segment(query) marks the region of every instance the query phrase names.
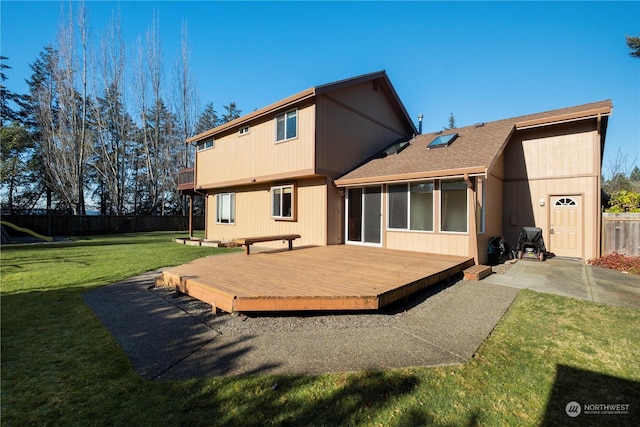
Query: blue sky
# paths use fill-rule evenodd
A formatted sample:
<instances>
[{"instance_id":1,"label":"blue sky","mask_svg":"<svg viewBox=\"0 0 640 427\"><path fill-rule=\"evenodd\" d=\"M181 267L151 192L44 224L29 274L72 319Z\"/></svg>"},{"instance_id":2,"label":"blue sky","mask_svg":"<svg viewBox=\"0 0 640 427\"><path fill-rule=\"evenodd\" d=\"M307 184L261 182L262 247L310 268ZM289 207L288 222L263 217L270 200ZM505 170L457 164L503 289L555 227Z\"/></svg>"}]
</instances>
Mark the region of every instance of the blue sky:
<instances>
[{"instance_id":1,"label":"blue sky","mask_svg":"<svg viewBox=\"0 0 640 427\"><path fill-rule=\"evenodd\" d=\"M136 37L145 37L155 10L159 17L168 88L173 65L179 53L182 20L188 22L192 70L198 86L201 105L212 101L218 111L232 100L246 113L310 87L374 71L386 70L409 114L417 121L418 114L424 114L424 131L435 131L447 125L450 112L454 114L458 126L506 118L611 98L615 107L609 123L604 162L604 173L620 151L640 166L640 60L629 57L624 35L640 35L640 2L264 2L88 1L90 25L94 40L99 41L112 12L120 8L124 35L132 58ZM8 87L19 93L27 91L23 81L32 74L29 68L45 45L54 42L60 20L61 2L46 2L1 0L1 54L9 58Z\"/></svg>"}]
</instances>

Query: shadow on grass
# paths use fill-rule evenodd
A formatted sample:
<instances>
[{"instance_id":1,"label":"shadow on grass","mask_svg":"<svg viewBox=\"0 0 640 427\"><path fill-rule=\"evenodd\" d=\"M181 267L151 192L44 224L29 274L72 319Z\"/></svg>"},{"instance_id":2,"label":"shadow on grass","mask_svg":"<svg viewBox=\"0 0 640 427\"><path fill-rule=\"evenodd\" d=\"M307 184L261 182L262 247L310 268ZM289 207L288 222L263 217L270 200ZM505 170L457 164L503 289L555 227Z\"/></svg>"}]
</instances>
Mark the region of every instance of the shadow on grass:
<instances>
[{"instance_id":1,"label":"shadow on grass","mask_svg":"<svg viewBox=\"0 0 640 427\"><path fill-rule=\"evenodd\" d=\"M314 376L273 376L226 378L216 383L216 390L209 389L203 393L201 389L203 382L194 383L189 393L175 407L181 423L197 422L207 418L207 425L224 426L231 425L254 426L274 425L285 426L341 426L345 425L418 426L476 426L481 424L482 414L476 410L462 415L454 421L448 422L437 419L432 408L415 403L407 406L407 400L422 386L422 380L416 375L400 371L367 371L340 375ZM219 411L215 418L210 417L212 407Z\"/></svg>"},{"instance_id":2,"label":"shadow on grass","mask_svg":"<svg viewBox=\"0 0 640 427\"><path fill-rule=\"evenodd\" d=\"M91 419L98 425L234 425L251 426L274 425L438 425L430 409L411 402L411 395L423 386L421 376L405 370L377 371L323 375L263 375L271 370L268 360L247 375L232 377L216 377L198 380L152 382L143 380L132 371L130 363L144 352L161 355L170 350L170 358L158 358L142 372L142 378L152 378L189 356L203 345L216 342L216 332L177 314L146 288L148 283L139 278L119 288L113 285L85 292L66 290L27 293L4 296L2 300L2 358L3 420L8 425L28 425L46 419L55 424L82 424ZM246 352L251 350L250 341L244 337L219 346L218 374L222 375L238 366ZM479 414L471 411L458 425L478 425ZM118 327L128 336L123 340L114 340L107 331ZM128 360L121 348L128 345L135 349ZM103 327L104 315L110 318L111 328ZM131 321L135 316L147 321L139 323ZM136 305L128 307L122 301L134 301ZM96 301L104 303L96 310ZM188 327L187 336L180 335Z\"/></svg>"},{"instance_id":3,"label":"shadow on grass","mask_svg":"<svg viewBox=\"0 0 640 427\"><path fill-rule=\"evenodd\" d=\"M559 425L630 426L640 426L640 383L600 373L563 365L557 365L556 370L556 375L551 394L548 400L542 425L549 426ZM608 413L612 411L628 413ZM620 405L607 407L601 405ZM572 406L568 411L567 405ZM574 404L569 402L575 402L579 405Z\"/></svg>"}]
</instances>

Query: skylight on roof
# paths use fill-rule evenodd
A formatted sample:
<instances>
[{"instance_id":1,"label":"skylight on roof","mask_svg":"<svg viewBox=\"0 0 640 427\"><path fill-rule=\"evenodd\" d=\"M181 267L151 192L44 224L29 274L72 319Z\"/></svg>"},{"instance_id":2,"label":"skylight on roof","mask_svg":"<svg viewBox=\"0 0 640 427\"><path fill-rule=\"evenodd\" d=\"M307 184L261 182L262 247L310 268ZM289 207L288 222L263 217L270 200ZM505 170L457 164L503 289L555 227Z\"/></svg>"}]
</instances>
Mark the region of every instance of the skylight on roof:
<instances>
[{"instance_id":1,"label":"skylight on roof","mask_svg":"<svg viewBox=\"0 0 640 427\"><path fill-rule=\"evenodd\" d=\"M383 152L384 155L392 155L397 154L400 152L410 144L410 140L406 139L402 139L397 141L393 144L385 149Z\"/></svg>"},{"instance_id":2,"label":"skylight on roof","mask_svg":"<svg viewBox=\"0 0 640 427\"><path fill-rule=\"evenodd\" d=\"M436 137L433 141L428 144L427 149L435 148L440 147L445 147L449 145L458 137L458 133L452 133L454 134L442 135Z\"/></svg>"}]
</instances>

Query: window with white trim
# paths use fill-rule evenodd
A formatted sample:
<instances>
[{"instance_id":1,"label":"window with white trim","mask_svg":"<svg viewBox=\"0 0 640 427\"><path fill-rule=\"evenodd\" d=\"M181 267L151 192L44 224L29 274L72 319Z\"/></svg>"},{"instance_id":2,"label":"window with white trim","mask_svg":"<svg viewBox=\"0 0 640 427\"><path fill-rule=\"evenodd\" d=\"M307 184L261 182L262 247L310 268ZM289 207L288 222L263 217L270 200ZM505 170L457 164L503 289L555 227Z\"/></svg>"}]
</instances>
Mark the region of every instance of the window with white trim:
<instances>
[{"instance_id":1,"label":"window with white trim","mask_svg":"<svg viewBox=\"0 0 640 427\"><path fill-rule=\"evenodd\" d=\"M440 182L441 225L440 230L446 232L467 232L467 217L468 213L467 200L467 185L465 181L461 179L459 180L444 180Z\"/></svg>"},{"instance_id":2,"label":"window with white trim","mask_svg":"<svg viewBox=\"0 0 640 427\"><path fill-rule=\"evenodd\" d=\"M294 185L283 185L281 186L277 186L271 187L271 214L272 218L281 219L294 219Z\"/></svg>"},{"instance_id":3,"label":"window with white trim","mask_svg":"<svg viewBox=\"0 0 640 427\"><path fill-rule=\"evenodd\" d=\"M235 193L221 193L216 195L216 224L235 224Z\"/></svg>"},{"instance_id":4,"label":"window with white trim","mask_svg":"<svg viewBox=\"0 0 640 427\"><path fill-rule=\"evenodd\" d=\"M211 140L204 141L197 144L197 151L201 151L207 149L215 147L215 143L213 139L209 139Z\"/></svg>"},{"instance_id":5,"label":"window with white trim","mask_svg":"<svg viewBox=\"0 0 640 427\"><path fill-rule=\"evenodd\" d=\"M275 120L276 122L276 142L284 141L290 139L297 137L297 110L293 110L283 114L276 116Z\"/></svg>"},{"instance_id":6,"label":"window with white trim","mask_svg":"<svg viewBox=\"0 0 640 427\"><path fill-rule=\"evenodd\" d=\"M421 231L433 231L433 198L434 182L417 182L419 183L399 184L393 184L388 186L388 229L394 229Z\"/></svg>"},{"instance_id":7,"label":"window with white trim","mask_svg":"<svg viewBox=\"0 0 640 427\"><path fill-rule=\"evenodd\" d=\"M239 135L245 135L250 133L250 126L245 126L239 129Z\"/></svg>"}]
</instances>

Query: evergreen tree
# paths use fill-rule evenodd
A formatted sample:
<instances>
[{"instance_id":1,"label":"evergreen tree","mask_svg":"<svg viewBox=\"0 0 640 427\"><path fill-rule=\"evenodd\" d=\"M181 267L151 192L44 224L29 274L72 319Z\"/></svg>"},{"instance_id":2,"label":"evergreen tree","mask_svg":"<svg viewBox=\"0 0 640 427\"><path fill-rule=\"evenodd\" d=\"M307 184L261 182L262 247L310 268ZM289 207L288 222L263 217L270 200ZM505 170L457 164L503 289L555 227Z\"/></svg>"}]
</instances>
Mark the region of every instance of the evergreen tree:
<instances>
[{"instance_id":1,"label":"evergreen tree","mask_svg":"<svg viewBox=\"0 0 640 427\"><path fill-rule=\"evenodd\" d=\"M227 123L240 117L242 112L242 110L238 109L236 106L235 102L231 102L231 103L222 107L224 108L226 112L222 117L221 122L220 124Z\"/></svg>"},{"instance_id":2,"label":"evergreen tree","mask_svg":"<svg viewBox=\"0 0 640 427\"><path fill-rule=\"evenodd\" d=\"M194 131L196 135L207 131L219 125L219 119L216 111L215 110L212 101L205 106L203 111L198 118L195 125Z\"/></svg>"},{"instance_id":3,"label":"evergreen tree","mask_svg":"<svg viewBox=\"0 0 640 427\"><path fill-rule=\"evenodd\" d=\"M456 128L456 124L454 115L451 111L448 121L448 129L452 129Z\"/></svg>"},{"instance_id":4,"label":"evergreen tree","mask_svg":"<svg viewBox=\"0 0 640 427\"><path fill-rule=\"evenodd\" d=\"M0 56L0 126L4 126L13 122L13 121L20 120L19 114L16 108L21 106L23 101L23 97L9 90L4 84L7 79L7 77L4 70L12 68L4 62L9 59L4 56ZM16 107L12 106L13 103Z\"/></svg>"},{"instance_id":5,"label":"evergreen tree","mask_svg":"<svg viewBox=\"0 0 640 427\"><path fill-rule=\"evenodd\" d=\"M636 58L640 58L640 36L626 36L626 43L631 52L629 52L629 55Z\"/></svg>"},{"instance_id":6,"label":"evergreen tree","mask_svg":"<svg viewBox=\"0 0 640 427\"><path fill-rule=\"evenodd\" d=\"M0 150L1 154L0 165L0 183L4 189L3 194L7 198L2 200L2 207L12 212L17 209L23 210L32 208L42 193L39 180L36 173L39 169L33 154L33 141L27 131L17 120L9 125L0 127Z\"/></svg>"}]
</instances>

